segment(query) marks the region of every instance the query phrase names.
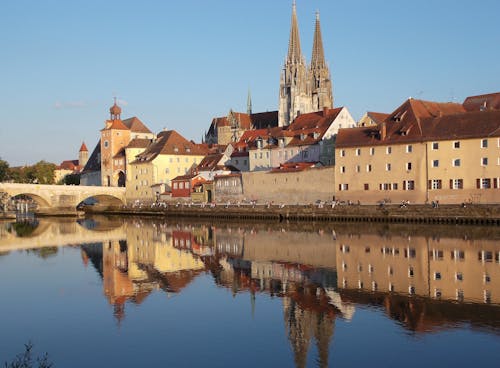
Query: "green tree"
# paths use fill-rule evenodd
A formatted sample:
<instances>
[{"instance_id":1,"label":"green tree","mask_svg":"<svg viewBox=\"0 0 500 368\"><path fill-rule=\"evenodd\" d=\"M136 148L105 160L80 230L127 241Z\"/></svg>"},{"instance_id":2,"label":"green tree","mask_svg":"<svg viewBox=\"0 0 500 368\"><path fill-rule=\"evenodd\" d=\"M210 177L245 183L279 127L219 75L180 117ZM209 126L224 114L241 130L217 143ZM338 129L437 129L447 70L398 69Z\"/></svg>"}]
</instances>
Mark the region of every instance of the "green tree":
<instances>
[{"instance_id":1,"label":"green tree","mask_svg":"<svg viewBox=\"0 0 500 368\"><path fill-rule=\"evenodd\" d=\"M56 168L56 165L42 160L32 166L28 172L27 176L32 183L47 184L54 184L54 172Z\"/></svg>"},{"instance_id":2,"label":"green tree","mask_svg":"<svg viewBox=\"0 0 500 368\"><path fill-rule=\"evenodd\" d=\"M79 185L80 183L80 174L68 174L62 179L62 183L66 185Z\"/></svg>"},{"instance_id":3,"label":"green tree","mask_svg":"<svg viewBox=\"0 0 500 368\"><path fill-rule=\"evenodd\" d=\"M9 165L7 161L0 159L0 182L2 182L9 179Z\"/></svg>"}]
</instances>

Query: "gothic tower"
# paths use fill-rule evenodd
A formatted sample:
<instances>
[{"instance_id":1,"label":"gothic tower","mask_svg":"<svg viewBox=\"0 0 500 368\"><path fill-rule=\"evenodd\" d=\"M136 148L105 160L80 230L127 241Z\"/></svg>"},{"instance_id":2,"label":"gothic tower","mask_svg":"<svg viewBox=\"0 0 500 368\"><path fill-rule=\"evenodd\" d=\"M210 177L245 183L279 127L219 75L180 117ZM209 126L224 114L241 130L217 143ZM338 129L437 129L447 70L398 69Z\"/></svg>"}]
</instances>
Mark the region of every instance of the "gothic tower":
<instances>
[{"instance_id":1,"label":"gothic tower","mask_svg":"<svg viewBox=\"0 0 500 368\"><path fill-rule=\"evenodd\" d=\"M329 69L325 61L320 25L319 12L316 12L316 18L315 29L312 54L311 63L309 70L309 79L311 87L312 111L318 111L324 108L333 108L333 103L332 84Z\"/></svg>"},{"instance_id":2,"label":"gothic tower","mask_svg":"<svg viewBox=\"0 0 500 368\"><path fill-rule=\"evenodd\" d=\"M294 119L298 115L302 112L310 112L312 107L311 105L310 90L308 83L306 62L301 52L298 23L297 18L295 0L292 7L292 14L288 53L281 75L280 82L279 111L278 126L288 126Z\"/></svg>"},{"instance_id":3,"label":"gothic tower","mask_svg":"<svg viewBox=\"0 0 500 368\"><path fill-rule=\"evenodd\" d=\"M79 152L79 166L81 166L82 171L88 161L89 152L84 142L83 141L80 149Z\"/></svg>"}]
</instances>

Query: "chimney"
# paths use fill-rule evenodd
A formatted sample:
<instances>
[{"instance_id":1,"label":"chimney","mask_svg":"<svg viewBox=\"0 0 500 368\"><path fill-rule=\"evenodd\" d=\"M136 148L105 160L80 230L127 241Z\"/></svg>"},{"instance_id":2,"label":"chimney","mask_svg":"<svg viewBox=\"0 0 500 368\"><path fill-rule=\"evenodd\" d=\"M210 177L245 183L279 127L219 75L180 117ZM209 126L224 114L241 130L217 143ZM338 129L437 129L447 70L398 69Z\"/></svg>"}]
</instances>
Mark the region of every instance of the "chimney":
<instances>
[{"instance_id":1,"label":"chimney","mask_svg":"<svg viewBox=\"0 0 500 368\"><path fill-rule=\"evenodd\" d=\"M385 140L387 134L387 130L386 123L385 121L383 122L382 122L380 130L380 138L381 140Z\"/></svg>"},{"instance_id":2,"label":"chimney","mask_svg":"<svg viewBox=\"0 0 500 368\"><path fill-rule=\"evenodd\" d=\"M326 117L328 113L328 109L329 110L327 106L324 106L323 109L323 117Z\"/></svg>"}]
</instances>

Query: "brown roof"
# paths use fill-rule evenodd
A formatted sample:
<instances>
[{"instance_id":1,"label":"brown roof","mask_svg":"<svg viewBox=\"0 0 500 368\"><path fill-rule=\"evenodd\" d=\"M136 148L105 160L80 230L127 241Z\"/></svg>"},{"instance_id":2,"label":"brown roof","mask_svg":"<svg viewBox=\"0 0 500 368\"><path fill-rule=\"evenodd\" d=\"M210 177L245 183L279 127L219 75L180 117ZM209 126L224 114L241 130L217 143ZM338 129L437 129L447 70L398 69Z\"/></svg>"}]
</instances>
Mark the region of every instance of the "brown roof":
<instances>
[{"instance_id":1,"label":"brown roof","mask_svg":"<svg viewBox=\"0 0 500 368\"><path fill-rule=\"evenodd\" d=\"M125 148L147 148L152 142L152 140L151 139L139 138L133 138Z\"/></svg>"},{"instance_id":2,"label":"brown roof","mask_svg":"<svg viewBox=\"0 0 500 368\"><path fill-rule=\"evenodd\" d=\"M324 111L302 114L297 117L287 128L288 132L293 132L293 139L287 144L290 146L294 146L311 145L316 143L321 140L326 132L343 108L342 106L338 108L330 109L325 109Z\"/></svg>"},{"instance_id":3,"label":"brown roof","mask_svg":"<svg viewBox=\"0 0 500 368\"><path fill-rule=\"evenodd\" d=\"M376 124L382 123L382 122L390 115L386 113L372 112L367 112L367 116L371 118Z\"/></svg>"},{"instance_id":4,"label":"brown roof","mask_svg":"<svg viewBox=\"0 0 500 368\"><path fill-rule=\"evenodd\" d=\"M79 161L77 160L65 160L59 165L58 169L67 170L71 170L73 171L79 169Z\"/></svg>"},{"instance_id":5,"label":"brown roof","mask_svg":"<svg viewBox=\"0 0 500 368\"><path fill-rule=\"evenodd\" d=\"M500 110L500 92L496 93L486 94L474 96L470 96L465 99L463 104L464 108L468 111L496 110Z\"/></svg>"},{"instance_id":6,"label":"brown roof","mask_svg":"<svg viewBox=\"0 0 500 368\"><path fill-rule=\"evenodd\" d=\"M168 131L163 131L158 134L157 138L145 151L138 155L136 160L133 162L149 162L156 158L159 154L170 155L201 155L205 156L208 152L208 145L199 145L187 140L174 130L170 130Z\"/></svg>"},{"instance_id":7,"label":"brown roof","mask_svg":"<svg viewBox=\"0 0 500 368\"><path fill-rule=\"evenodd\" d=\"M284 163L280 164L280 166L271 170L272 173L287 172L294 172L303 171L307 169L313 168L316 164L317 163L305 162L297 162L293 163Z\"/></svg>"},{"instance_id":8,"label":"brown roof","mask_svg":"<svg viewBox=\"0 0 500 368\"><path fill-rule=\"evenodd\" d=\"M88 150L84 142L82 142L82 144L80 148L79 152L88 152Z\"/></svg>"},{"instance_id":9,"label":"brown roof","mask_svg":"<svg viewBox=\"0 0 500 368\"><path fill-rule=\"evenodd\" d=\"M212 122L211 128L214 128L226 126L230 126L231 124L230 118L234 118L241 129L247 130L252 129L261 129L269 127L276 127L278 124L278 111L266 112L251 114L250 115L245 113L235 112L231 110L227 116L214 118Z\"/></svg>"},{"instance_id":10,"label":"brown roof","mask_svg":"<svg viewBox=\"0 0 500 368\"><path fill-rule=\"evenodd\" d=\"M140 133L152 133L137 117L134 117L123 120L123 124L133 132Z\"/></svg>"},{"instance_id":11,"label":"brown roof","mask_svg":"<svg viewBox=\"0 0 500 368\"><path fill-rule=\"evenodd\" d=\"M199 171L209 171L217 168L218 165L224 155L219 153L217 154L212 154L205 156L203 160L198 164L197 169Z\"/></svg>"},{"instance_id":12,"label":"brown roof","mask_svg":"<svg viewBox=\"0 0 500 368\"><path fill-rule=\"evenodd\" d=\"M364 127L345 129L340 129L337 136L336 147L346 147L374 145L402 144L412 142L420 142L432 140L443 140L462 139L500 136L500 110L492 110L490 111L480 111L466 112L437 116L427 116L423 118L418 118L418 122L411 123L407 121L396 121L386 120L387 130L386 139L381 139L382 124L372 127ZM416 119L412 117L412 121Z\"/></svg>"}]
</instances>

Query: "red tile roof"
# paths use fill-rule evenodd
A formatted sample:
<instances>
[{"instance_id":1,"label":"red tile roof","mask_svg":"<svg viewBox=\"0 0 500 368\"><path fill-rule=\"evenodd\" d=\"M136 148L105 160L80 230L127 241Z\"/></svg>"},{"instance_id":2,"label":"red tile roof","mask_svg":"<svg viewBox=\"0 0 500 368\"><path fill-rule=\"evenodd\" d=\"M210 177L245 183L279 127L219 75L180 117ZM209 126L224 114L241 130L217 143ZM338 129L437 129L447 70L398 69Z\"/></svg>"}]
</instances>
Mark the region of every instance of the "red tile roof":
<instances>
[{"instance_id":1,"label":"red tile roof","mask_svg":"<svg viewBox=\"0 0 500 368\"><path fill-rule=\"evenodd\" d=\"M371 118L376 124L381 123L390 115L386 113L372 112L367 112L367 116Z\"/></svg>"},{"instance_id":2,"label":"red tile roof","mask_svg":"<svg viewBox=\"0 0 500 368\"><path fill-rule=\"evenodd\" d=\"M88 152L88 150L84 142L82 142L82 144L80 148L79 152Z\"/></svg>"},{"instance_id":3,"label":"red tile roof","mask_svg":"<svg viewBox=\"0 0 500 368\"><path fill-rule=\"evenodd\" d=\"M120 120L108 120L108 122L111 122L110 126L103 129L101 130L129 130L129 128L123 124L124 123Z\"/></svg>"},{"instance_id":4,"label":"red tile roof","mask_svg":"<svg viewBox=\"0 0 500 368\"><path fill-rule=\"evenodd\" d=\"M468 111L495 110L500 110L500 92L496 93L486 94L474 96L470 96L465 99L463 104L464 108Z\"/></svg>"},{"instance_id":5,"label":"red tile roof","mask_svg":"<svg viewBox=\"0 0 500 368\"><path fill-rule=\"evenodd\" d=\"M395 112L407 112L409 115L402 116L400 121L394 119L394 112L385 122L387 129L386 139L381 139L382 123L377 126L345 129L340 129L336 141L336 147L348 147L376 145L402 144L412 142L420 142L432 140L445 140L490 137L500 137L500 110L480 111L440 114L434 110L432 116L430 113L424 114L420 109L410 110L399 109ZM455 106L444 112L459 111Z\"/></svg>"},{"instance_id":6,"label":"red tile roof","mask_svg":"<svg viewBox=\"0 0 500 368\"><path fill-rule=\"evenodd\" d=\"M314 167L318 163L304 162L297 162L293 163L284 163L280 164L280 166L271 170L272 173L282 173L297 172L306 170Z\"/></svg>"}]
</instances>

